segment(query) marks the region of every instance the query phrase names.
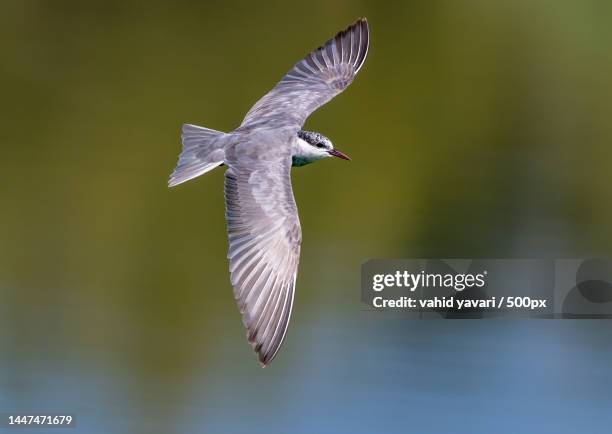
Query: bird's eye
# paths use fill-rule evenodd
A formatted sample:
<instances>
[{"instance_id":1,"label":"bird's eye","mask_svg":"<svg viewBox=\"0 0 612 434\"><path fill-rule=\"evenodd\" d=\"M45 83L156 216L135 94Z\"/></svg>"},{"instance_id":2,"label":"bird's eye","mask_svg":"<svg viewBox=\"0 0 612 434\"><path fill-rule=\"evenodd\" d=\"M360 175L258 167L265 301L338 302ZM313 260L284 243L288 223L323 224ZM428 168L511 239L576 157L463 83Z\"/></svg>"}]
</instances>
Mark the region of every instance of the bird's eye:
<instances>
[{"instance_id":1,"label":"bird's eye","mask_svg":"<svg viewBox=\"0 0 612 434\"><path fill-rule=\"evenodd\" d=\"M316 147L320 148L324 148L325 146L325 144L321 142L320 142L316 144Z\"/></svg>"}]
</instances>

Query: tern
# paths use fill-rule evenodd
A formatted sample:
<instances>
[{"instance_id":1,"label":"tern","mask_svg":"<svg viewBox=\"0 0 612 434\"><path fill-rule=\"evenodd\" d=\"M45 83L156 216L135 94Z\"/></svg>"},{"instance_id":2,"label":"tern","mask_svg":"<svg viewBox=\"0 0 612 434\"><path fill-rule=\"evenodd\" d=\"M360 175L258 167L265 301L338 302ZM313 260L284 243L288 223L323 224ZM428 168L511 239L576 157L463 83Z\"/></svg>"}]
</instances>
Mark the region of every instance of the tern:
<instances>
[{"instance_id":1,"label":"tern","mask_svg":"<svg viewBox=\"0 0 612 434\"><path fill-rule=\"evenodd\" d=\"M364 63L369 48L369 31L367 19L361 18L300 61L264 96L250 109L239 127L231 132L226 133L190 124L182 125L182 150L176 167L167 184L172 187L197 177L217 167L225 165L225 194L227 229L229 240L229 257L230 278L249 341L264 368L274 359L285 337L292 309L301 244L301 229L290 177L291 168L301 166L329 157L351 160L348 156L336 149L328 138L319 133L301 130L310 114L347 88Z\"/></svg>"}]
</instances>

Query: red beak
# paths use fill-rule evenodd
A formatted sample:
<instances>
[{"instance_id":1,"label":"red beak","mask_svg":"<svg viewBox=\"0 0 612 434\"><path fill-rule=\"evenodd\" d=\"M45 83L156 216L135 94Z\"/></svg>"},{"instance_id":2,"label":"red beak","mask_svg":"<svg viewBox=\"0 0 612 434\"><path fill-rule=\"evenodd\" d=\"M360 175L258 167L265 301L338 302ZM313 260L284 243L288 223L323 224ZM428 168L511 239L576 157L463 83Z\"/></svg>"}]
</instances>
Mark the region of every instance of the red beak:
<instances>
[{"instance_id":1,"label":"red beak","mask_svg":"<svg viewBox=\"0 0 612 434\"><path fill-rule=\"evenodd\" d=\"M346 160L351 161L351 158L347 155L335 149L331 149L333 150L329 150L328 153L333 156L336 157Z\"/></svg>"}]
</instances>

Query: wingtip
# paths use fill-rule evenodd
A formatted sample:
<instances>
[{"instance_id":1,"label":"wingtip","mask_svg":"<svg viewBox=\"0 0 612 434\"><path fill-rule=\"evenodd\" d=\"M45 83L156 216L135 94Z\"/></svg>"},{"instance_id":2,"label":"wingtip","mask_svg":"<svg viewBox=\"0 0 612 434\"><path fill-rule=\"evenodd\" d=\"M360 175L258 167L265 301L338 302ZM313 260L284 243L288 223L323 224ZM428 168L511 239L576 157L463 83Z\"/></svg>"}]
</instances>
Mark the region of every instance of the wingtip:
<instances>
[{"instance_id":1,"label":"wingtip","mask_svg":"<svg viewBox=\"0 0 612 434\"><path fill-rule=\"evenodd\" d=\"M266 368L272 361L273 359L276 354L275 352L272 356L268 353L261 351L261 348L256 349L254 346L253 350L254 349L257 355L258 360L262 368Z\"/></svg>"},{"instance_id":2,"label":"wingtip","mask_svg":"<svg viewBox=\"0 0 612 434\"><path fill-rule=\"evenodd\" d=\"M265 368L270 365L270 363L274 360L280 346L274 352L270 352L262 351L261 345L257 344L255 340L248 339L254 351L261 366L261 368Z\"/></svg>"},{"instance_id":3,"label":"wingtip","mask_svg":"<svg viewBox=\"0 0 612 434\"><path fill-rule=\"evenodd\" d=\"M370 40L370 33L368 21L366 17L360 17L357 21L346 30L346 32L352 31L359 32L361 41L360 42L359 53L356 60L355 65L355 74L357 74L363 65L367 56L369 50Z\"/></svg>"},{"instance_id":4,"label":"wingtip","mask_svg":"<svg viewBox=\"0 0 612 434\"><path fill-rule=\"evenodd\" d=\"M266 368L270 364L273 359L275 354L271 357L269 353L262 351L262 347L261 343L258 343L254 335L251 334L247 327L246 335L249 343L257 358L257 359L261 366L261 368ZM244 313L242 307L240 311L242 315ZM245 323L245 327L247 326Z\"/></svg>"},{"instance_id":5,"label":"wingtip","mask_svg":"<svg viewBox=\"0 0 612 434\"><path fill-rule=\"evenodd\" d=\"M343 30L342 30L335 36L339 36L348 33L352 31L356 28L360 26L364 26L366 31L369 31L369 27L367 18L365 17L360 17L355 21L348 26Z\"/></svg>"},{"instance_id":6,"label":"wingtip","mask_svg":"<svg viewBox=\"0 0 612 434\"><path fill-rule=\"evenodd\" d=\"M361 17L357 19L350 27L354 27L358 25L364 25L367 30L369 26L369 25L368 21L366 17Z\"/></svg>"},{"instance_id":7,"label":"wingtip","mask_svg":"<svg viewBox=\"0 0 612 434\"><path fill-rule=\"evenodd\" d=\"M181 184L187 180L182 180L175 175L177 174L173 172L170 176L167 182L168 188L171 188L176 187L176 186Z\"/></svg>"},{"instance_id":8,"label":"wingtip","mask_svg":"<svg viewBox=\"0 0 612 434\"><path fill-rule=\"evenodd\" d=\"M258 360L260 364L262 369L267 367L269 365L272 360L272 359L267 358L267 355L261 352L256 350Z\"/></svg>"}]
</instances>

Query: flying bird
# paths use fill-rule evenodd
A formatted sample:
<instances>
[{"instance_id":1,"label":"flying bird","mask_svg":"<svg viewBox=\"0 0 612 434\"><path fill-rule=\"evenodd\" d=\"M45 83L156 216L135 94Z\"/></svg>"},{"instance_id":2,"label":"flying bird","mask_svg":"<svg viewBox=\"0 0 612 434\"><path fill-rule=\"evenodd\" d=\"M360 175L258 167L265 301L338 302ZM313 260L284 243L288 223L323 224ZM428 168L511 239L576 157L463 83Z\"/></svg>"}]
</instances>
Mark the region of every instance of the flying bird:
<instances>
[{"instance_id":1,"label":"flying bird","mask_svg":"<svg viewBox=\"0 0 612 434\"><path fill-rule=\"evenodd\" d=\"M301 244L301 229L290 177L291 166L299 167L331 156L349 160L348 156L336 149L328 138L319 133L301 130L309 115L347 88L363 65L368 51L369 33L367 19L361 18L300 61L265 95L250 109L239 127L232 132L226 133L190 124L182 125L182 150L176 167L169 180L169 186L172 187L197 177L217 167L225 165L225 193L227 229L229 240L229 267L234 294L246 328L248 339L264 368L275 357L285 337L292 309Z\"/></svg>"}]
</instances>

